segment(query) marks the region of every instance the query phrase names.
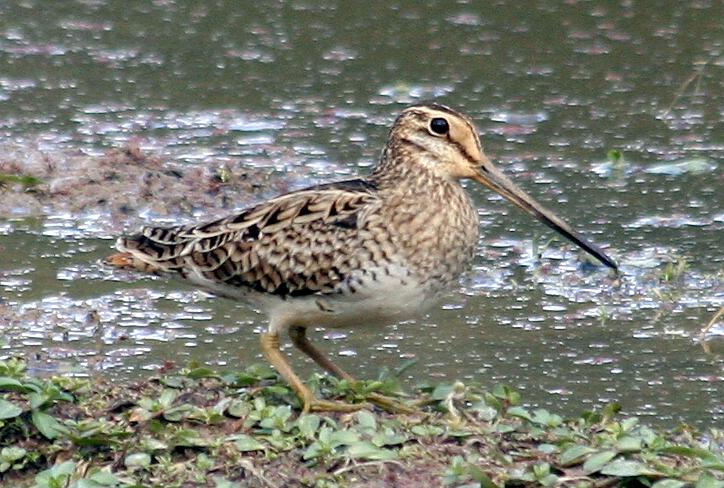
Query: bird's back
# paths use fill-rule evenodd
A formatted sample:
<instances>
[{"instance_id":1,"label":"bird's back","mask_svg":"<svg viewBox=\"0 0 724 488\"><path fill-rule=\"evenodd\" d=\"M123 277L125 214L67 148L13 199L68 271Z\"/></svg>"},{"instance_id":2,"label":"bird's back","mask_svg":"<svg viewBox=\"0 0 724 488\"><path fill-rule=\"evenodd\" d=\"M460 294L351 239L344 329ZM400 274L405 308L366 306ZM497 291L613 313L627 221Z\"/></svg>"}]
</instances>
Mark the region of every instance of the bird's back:
<instances>
[{"instance_id":1,"label":"bird's back","mask_svg":"<svg viewBox=\"0 0 724 488\"><path fill-rule=\"evenodd\" d=\"M176 273L186 279L216 291L227 287L231 296L236 289L240 295L249 290L284 297L334 292L356 264L352 255L345 259L340 249L349 247L358 236L360 220L365 212L375 205L374 186L365 180L357 179L314 187L280 196L223 219L199 225L167 227L146 227L138 234L120 238L116 245L121 254L109 258L110 263L154 273Z\"/></svg>"}]
</instances>

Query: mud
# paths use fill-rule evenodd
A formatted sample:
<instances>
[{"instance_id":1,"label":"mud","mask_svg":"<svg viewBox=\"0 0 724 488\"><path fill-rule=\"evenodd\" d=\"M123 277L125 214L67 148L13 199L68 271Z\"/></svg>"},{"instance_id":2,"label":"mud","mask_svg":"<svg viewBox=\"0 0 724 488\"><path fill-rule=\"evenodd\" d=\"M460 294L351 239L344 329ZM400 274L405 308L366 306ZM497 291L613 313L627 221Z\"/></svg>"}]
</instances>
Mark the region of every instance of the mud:
<instances>
[{"instance_id":1,"label":"mud","mask_svg":"<svg viewBox=\"0 0 724 488\"><path fill-rule=\"evenodd\" d=\"M119 228L137 226L150 220L170 223L193 218L210 218L223 215L245 206L267 194L278 193L289 189L289 180L277 175L272 178L272 170L252 168L240 158L227 158L212 165L190 165L145 152L137 142L129 142L126 146L108 151L100 157L70 150L49 152L25 147L5 146L0 153L0 174L14 176L5 180L0 191L0 218L21 219L71 214L82 219L84 215L101 215L101 230L112 232ZM24 177L29 184L17 180Z\"/></svg>"}]
</instances>

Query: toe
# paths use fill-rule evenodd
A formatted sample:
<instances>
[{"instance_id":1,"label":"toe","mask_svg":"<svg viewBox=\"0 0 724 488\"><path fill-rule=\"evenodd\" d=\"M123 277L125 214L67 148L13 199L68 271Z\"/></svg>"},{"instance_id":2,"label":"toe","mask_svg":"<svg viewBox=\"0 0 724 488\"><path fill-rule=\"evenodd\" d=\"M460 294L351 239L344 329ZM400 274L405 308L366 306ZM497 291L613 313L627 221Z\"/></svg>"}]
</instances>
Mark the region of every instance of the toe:
<instances>
[{"instance_id":1,"label":"toe","mask_svg":"<svg viewBox=\"0 0 724 488\"><path fill-rule=\"evenodd\" d=\"M368 403L354 403L356 404L349 403L314 399L312 402L306 402L302 413L313 412L341 412L345 413L358 411L364 409L370 409L373 407Z\"/></svg>"},{"instance_id":2,"label":"toe","mask_svg":"<svg viewBox=\"0 0 724 488\"><path fill-rule=\"evenodd\" d=\"M376 393L367 394L367 400L382 409L388 412L393 413L413 414L419 412L420 410L405 404L395 399Z\"/></svg>"}]
</instances>

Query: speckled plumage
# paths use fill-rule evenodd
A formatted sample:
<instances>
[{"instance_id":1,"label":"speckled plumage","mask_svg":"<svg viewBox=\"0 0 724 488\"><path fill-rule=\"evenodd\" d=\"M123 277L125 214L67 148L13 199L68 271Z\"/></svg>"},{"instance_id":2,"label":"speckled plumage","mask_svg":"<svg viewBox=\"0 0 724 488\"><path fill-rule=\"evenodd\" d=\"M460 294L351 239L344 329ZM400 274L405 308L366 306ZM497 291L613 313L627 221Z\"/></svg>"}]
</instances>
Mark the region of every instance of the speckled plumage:
<instances>
[{"instance_id":1,"label":"speckled plumage","mask_svg":"<svg viewBox=\"0 0 724 488\"><path fill-rule=\"evenodd\" d=\"M306 311L306 316L296 321L309 325L345 326L349 314L354 321L362 314L369 314L370 321L394 320L404 313L410 314L434 303L433 298L458 278L473 257L478 235L478 218L474 206L458 181L440 177L423 165L409 166L409 159L420 157L420 148L395 135L394 129L377 170L367 178L320 185L280 196L223 219L199 225L169 227L145 227L140 234L119 239L117 248L134 256L134 267L145 271L174 272L198 285L222 295L246 300L270 313L274 330L296 325L285 309ZM388 306L389 313L379 309L375 296L393 297L406 287L414 289L415 298L404 307ZM396 123L397 128L408 118L420 118L416 111L408 111ZM299 304L313 303L317 310Z\"/></svg>"},{"instance_id":2,"label":"speckled plumage","mask_svg":"<svg viewBox=\"0 0 724 488\"><path fill-rule=\"evenodd\" d=\"M478 215L460 180L468 177L494 189L517 205L586 248L608 264L613 262L511 183L484 155L475 129L469 118L444 106L428 105L406 108L394 123L378 165L369 177L320 185L283 195L220 220L204 224L172 227L146 227L141 233L119 239L117 246L121 253L107 258L110 264L156 273L173 273L219 295L246 300L269 315L269 332L261 338L265 354L304 400L305 409L338 409L339 404L316 400L301 383L277 349L280 332L289 330L294 344L334 375L351 379L310 344L304 333L309 326L344 327L398 320L432 305L436 297L454 283L474 257L478 236ZM380 404L390 404L378 398Z\"/></svg>"}]
</instances>

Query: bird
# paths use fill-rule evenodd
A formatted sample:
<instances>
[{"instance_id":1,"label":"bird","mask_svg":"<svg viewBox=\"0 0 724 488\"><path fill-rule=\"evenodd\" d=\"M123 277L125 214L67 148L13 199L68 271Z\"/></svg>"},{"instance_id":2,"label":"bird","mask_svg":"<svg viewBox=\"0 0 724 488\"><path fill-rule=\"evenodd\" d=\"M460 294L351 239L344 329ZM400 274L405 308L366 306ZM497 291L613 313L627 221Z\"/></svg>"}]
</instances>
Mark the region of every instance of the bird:
<instances>
[{"instance_id":1,"label":"bird","mask_svg":"<svg viewBox=\"0 0 724 488\"><path fill-rule=\"evenodd\" d=\"M104 260L111 266L155 274L174 275L216 295L245 302L265 314L269 324L260 337L262 353L300 399L303 412L322 411L350 412L370 405L317 398L296 373L279 347L282 334L287 333L293 345L330 374L345 380L356 381L313 344L306 335L309 328L358 328L399 322L430 308L440 296L451 289L476 256L480 224L476 206L461 182L466 179L482 184L575 243L608 267L617 271L616 262L517 186L485 156L478 132L470 116L436 102L410 106L400 112L392 125L378 162L368 176L321 184L283 194L223 218L195 225L147 226L137 234L120 237L115 245L118 251ZM381 407L404 412L407 407L381 394L371 394L366 400Z\"/></svg>"}]
</instances>

